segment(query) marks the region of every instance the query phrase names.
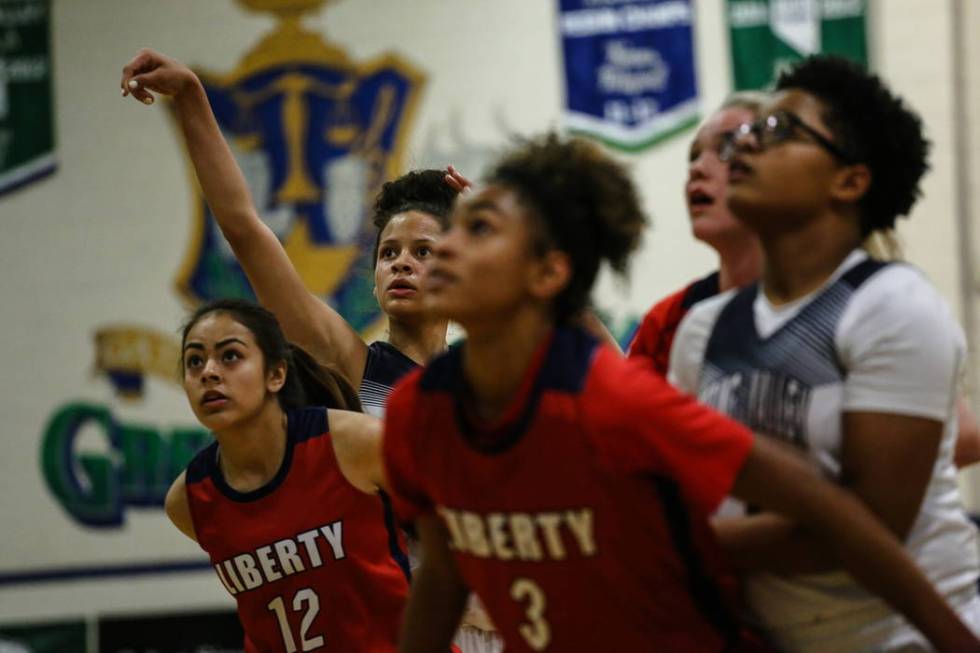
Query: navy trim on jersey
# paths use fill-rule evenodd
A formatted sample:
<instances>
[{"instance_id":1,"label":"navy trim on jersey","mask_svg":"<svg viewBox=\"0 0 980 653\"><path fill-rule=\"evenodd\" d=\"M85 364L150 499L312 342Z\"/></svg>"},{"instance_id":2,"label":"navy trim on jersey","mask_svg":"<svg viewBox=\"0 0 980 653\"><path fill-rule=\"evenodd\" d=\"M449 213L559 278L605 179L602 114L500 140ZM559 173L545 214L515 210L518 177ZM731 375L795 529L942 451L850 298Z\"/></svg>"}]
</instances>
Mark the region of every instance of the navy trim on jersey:
<instances>
[{"instance_id":1,"label":"navy trim on jersey","mask_svg":"<svg viewBox=\"0 0 980 653\"><path fill-rule=\"evenodd\" d=\"M327 410L322 407L308 407L287 411L287 421L290 439L295 443L300 443L329 432L328 415Z\"/></svg>"},{"instance_id":2,"label":"navy trim on jersey","mask_svg":"<svg viewBox=\"0 0 980 653\"><path fill-rule=\"evenodd\" d=\"M816 293L806 304L764 337L758 331L754 305L759 296L759 284L754 284L736 293L720 311L707 341L698 381L698 398L753 430L777 437L803 450L810 448L807 424L815 389L843 383L848 373L838 352L836 340L839 323L858 287L890 264L864 258Z\"/></svg>"},{"instance_id":3,"label":"navy trim on jersey","mask_svg":"<svg viewBox=\"0 0 980 653\"><path fill-rule=\"evenodd\" d=\"M876 273L886 267L893 264L895 262L884 261L880 261L869 258L854 266L840 277L853 288L856 289Z\"/></svg>"},{"instance_id":4,"label":"navy trim on jersey","mask_svg":"<svg viewBox=\"0 0 980 653\"><path fill-rule=\"evenodd\" d=\"M470 446L485 454L499 454L511 448L520 440L537 411L539 400L545 390L577 395L584 386L598 343L591 335L578 328L556 328L544 360L519 416L514 422L506 426L501 435L489 443L475 435L476 430L467 418L464 408L465 380L462 368L463 342L433 360L427 367L419 383L420 390L424 392L444 392L450 394L453 400L455 417L459 431Z\"/></svg>"},{"instance_id":5,"label":"navy trim on jersey","mask_svg":"<svg viewBox=\"0 0 980 653\"><path fill-rule=\"evenodd\" d=\"M689 309L695 304L706 299L716 296L720 293L720 273L716 271L708 275L691 283L684 293L681 303L682 308Z\"/></svg>"},{"instance_id":6,"label":"navy trim on jersey","mask_svg":"<svg viewBox=\"0 0 980 653\"><path fill-rule=\"evenodd\" d=\"M398 532L399 529L389 495L383 490L379 489L378 494L383 506L385 527L388 534L388 542L391 555L394 560L402 570L405 575L407 581L411 582L411 568L407 552L403 550L399 543Z\"/></svg>"},{"instance_id":7,"label":"navy trim on jersey","mask_svg":"<svg viewBox=\"0 0 980 653\"><path fill-rule=\"evenodd\" d=\"M368 353L362 378L387 386L393 386L404 376L416 368L418 364L398 349L386 341L375 341L368 346Z\"/></svg>"},{"instance_id":8,"label":"navy trim on jersey","mask_svg":"<svg viewBox=\"0 0 980 653\"><path fill-rule=\"evenodd\" d=\"M857 264L845 273L833 284L821 291L820 295L802 309L800 313L764 338L759 335L754 318L754 303L758 295L760 286L757 282L742 289L722 308L709 337L705 352L705 361L717 363L722 360L747 369L755 362L747 351L764 343L774 342L783 331L802 328L800 324L807 321L810 341L821 335L832 340L833 333L817 333L834 326L810 319L810 313L823 310L820 301L826 297L829 302L836 285L845 286L852 292L879 271L891 264L869 258ZM838 373L845 373L837 361Z\"/></svg>"},{"instance_id":9,"label":"navy trim on jersey","mask_svg":"<svg viewBox=\"0 0 980 653\"><path fill-rule=\"evenodd\" d=\"M731 650L741 638L739 623L725 600L718 586L703 567L701 556L694 542L688 509L682 497L680 488L675 480L661 476L653 476L653 483L660 497L674 548L687 573L687 587L693 603L707 622L715 628L725 641L725 650Z\"/></svg>"},{"instance_id":10,"label":"navy trim on jersey","mask_svg":"<svg viewBox=\"0 0 980 653\"><path fill-rule=\"evenodd\" d=\"M287 411L287 423L286 446L283 460L274 477L262 487L248 492L241 492L231 487L224 478L218 464L218 443L214 442L196 455L187 468L186 483L196 483L209 477L220 493L227 499L242 503L256 501L269 495L281 485L287 476L292 462L295 445L328 432L327 411L321 407L311 407Z\"/></svg>"},{"instance_id":11,"label":"navy trim on jersey","mask_svg":"<svg viewBox=\"0 0 980 653\"><path fill-rule=\"evenodd\" d=\"M362 405L367 413L378 414L383 412L388 398L397 382L416 368L418 364L388 342L377 341L369 345L364 369L358 393Z\"/></svg>"}]
</instances>

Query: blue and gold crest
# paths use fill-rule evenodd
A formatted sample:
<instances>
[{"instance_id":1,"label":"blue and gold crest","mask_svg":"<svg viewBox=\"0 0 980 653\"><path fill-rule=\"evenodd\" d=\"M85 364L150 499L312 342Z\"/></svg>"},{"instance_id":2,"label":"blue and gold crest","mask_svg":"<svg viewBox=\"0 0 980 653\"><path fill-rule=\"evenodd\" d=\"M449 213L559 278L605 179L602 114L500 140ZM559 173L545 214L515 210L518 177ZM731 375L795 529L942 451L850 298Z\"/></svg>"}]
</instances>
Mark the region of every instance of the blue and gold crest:
<instances>
[{"instance_id":1,"label":"blue and gold crest","mask_svg":"<svg viewBox=\"0 0 980 653\"><path fill-rule=\"evenodd\" d=\"M399 174L407 130L425 77L396 55L385 55L364 63L353 63L344 52L301 25L302 13L318 8L325 0L240 0L248 9L274 12L281 21L227 76L199 73L219 124L246 177L260 215L280 239L308 289L335 307L359 331L369 330L381 316L371 292L373 282L371 256L374 234L366 220L369 205L383 182ZM177 280L179 292L193 303L224 297L254 297L246 278L199 191L196 200L197 217L192 245Z\"/></svg>"}]
</instances>

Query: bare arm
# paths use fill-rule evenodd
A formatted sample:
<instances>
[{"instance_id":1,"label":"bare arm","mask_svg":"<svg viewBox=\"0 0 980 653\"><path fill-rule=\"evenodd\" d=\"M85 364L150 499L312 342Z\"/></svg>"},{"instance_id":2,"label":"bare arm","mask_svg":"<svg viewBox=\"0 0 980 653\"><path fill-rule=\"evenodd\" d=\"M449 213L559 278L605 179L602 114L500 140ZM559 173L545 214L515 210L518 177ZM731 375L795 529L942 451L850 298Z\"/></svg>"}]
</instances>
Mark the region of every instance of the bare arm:
<instances>
[{"instance_id":1,"label":"bare arm","mask_svg":"<svg viewBox=\"0 0 980 653\"><path fill-rule=\"evenodd\" d=\"M976 416L965 398L961 398L957 405L959 427L955 447L954 462L959 469L980 462L980 429L978 425Z\"/></svg>"},{"instance_id":2,"label":"bare arm","mask_svg":"<svg viewBox=\"0 0 980 653\"><path fill-rule=\"evenodd\" d=\"M190 539L196 541L196 535L186 493L186 472L182 472L175 480L168 491L165 500L165 512L175 526Z\"/></svg>"},{"instance_id":3,"label":"bare arm","mask_svg":"<svg viewBox=\"0 0 980 653\"><path fill-rule=\"evenodd\" d=\"M941 651L980 651L980 643L938 593L907 554L891 532L853 495L823 479L808 465L796 456L762 437L758 436L733 488L734 495L748 502L760 505L789 517L817 535L856 579L907 617Z\"/></svg>"},{"instance_id":4,"label":"bare arm","mask_svg":"<svg viewBox=\"0 0 980 653\"><path fill-rule=\"evenodd\" d=\"M942 422L925 418L865 412L847 412L843 418L842 474L841 482L902 541L906 538L918 513L935 464L943 428ZM767 514L729 520L720 519L715 522L716 532L722 545L742 570L763 570L781 573L812 573L840 568L840 562L817 540L803 529L796 528L782 516ZM902 483L895 483L895 478L902 478Z\"/></svg>"},{"instance_id":5,"label":"bare arm","mask_svg":"<svg viewBox=\"0 0 980 653\"><path fill-rule=\"evenodd\" d=\"M414 575L399 647L399 653L429 653L448 650L465 608L468 591L460 575L448 546L448 535L442 522L434 514L419 518L416 524L420 539L422 563Z\"/></svg>"},{"instance_id":6,"label":"bare arm","mask_svg":"<svg viewBox=\"0 0 980 653\"><path fill-rule=\"evenodd\" d=\"M331 437L334 449L341 471L350 483L365 493L374 493L385 485L381 450L382 436L382 422L377 418L357 412L330 409L328 413Z\"/></svg>"},{"instance_id":7,"label":"bare arm","mask_svg":"<svg viewBox=\"0 0 980 653\"><path fill-rule=\"evenodd\" d=\"M156 52L143 49L123 70L122 85L124 94L129 93L144 103L152 103L151 90L172 96L179 126L203 192L222 232L232 247L261 302L275 314L289 340L301 346L318 359L337 366L355 387L359 387L368 350L360 337L338 313L307 291L296 270L276 236L259 217L242 174L217 124L200 81L189 68Z\"/></svg>"}]
</instances>

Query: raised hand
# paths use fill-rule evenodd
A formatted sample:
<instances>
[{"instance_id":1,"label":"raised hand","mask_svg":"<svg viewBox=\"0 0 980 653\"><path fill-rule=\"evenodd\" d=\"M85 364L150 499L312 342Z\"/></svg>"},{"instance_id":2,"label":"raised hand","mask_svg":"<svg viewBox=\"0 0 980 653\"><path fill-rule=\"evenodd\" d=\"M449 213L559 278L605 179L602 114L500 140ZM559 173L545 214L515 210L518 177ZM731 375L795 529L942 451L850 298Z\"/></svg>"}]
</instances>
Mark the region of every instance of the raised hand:
<instances>
[{"instance_id":1,"label":"raised hand","mask_svg":"<svg viewBox=\"0 0 980 653\"><path fill-rule=\"evenodd\" d=\"M161 93L166 95L177 96L197 80L196 76L189 68L173 59L149 49L143 49L123 68L121 82L122 96L132 95L136 99L148 105L154 103L154 97L149 91Z\"/></svg>"},{"instance_id":2,"label":"raised hand","mask_svg":"<svg viewBox=\"0 0 980 653\"><path fill-rule=\"evenodd\" d=\"M472 187L472 182L460 173L450 164L447 169L447 173L444 178L446 184L459 193L464 193L469 191Z\"/></svg>"}]
</instances>

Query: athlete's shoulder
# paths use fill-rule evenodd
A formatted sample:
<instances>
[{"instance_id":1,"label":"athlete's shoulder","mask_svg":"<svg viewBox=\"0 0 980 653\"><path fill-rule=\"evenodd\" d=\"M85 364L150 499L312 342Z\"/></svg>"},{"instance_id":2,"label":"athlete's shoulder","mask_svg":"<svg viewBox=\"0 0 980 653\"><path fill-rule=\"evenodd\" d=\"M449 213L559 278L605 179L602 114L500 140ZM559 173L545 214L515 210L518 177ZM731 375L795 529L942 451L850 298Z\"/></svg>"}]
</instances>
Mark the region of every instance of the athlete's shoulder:
<instances>
[{"instance_id":1,"label":"athlete's shoulder","mask_svg":"<svg viewBox=\"0 0 980 653\"><path fill-rule=\"evenodd\" d=\"M664 297L655 303L644 317L637 333L636 342L641 342L641 337L647 339L659 336L661 332L667 329L676 329L684 315L696 304L719 294L720 290L718 272L713 272Z\"/></svg>"},{"instance_id":2,"label":"athlete's shoulder","mask_svg":"<svg viewBox=\"0 0 980 653\"><path fill-rule=\"evenodd\" d=\"M700 301L690 307L679 326L679 330L694 328L705 325L712 325L726 305L730 302L740 293L752 292L753 285L743 289L731 289Z\"/></svg>"},{"instance_id":3,"label":"athlete's shoulder","mask_svg":"<svg viewBox=\"0 0 980 653\"><path fill-rule=\"evenodd\" d=\"M327 409L321 406L307 407L289 410L287 414L287 426L289 439L296 444L329 433L328 413Z\"/></svg>"},{"instance_id":4,"label":"athlete's shoulder","mask_svg":"<svg viewBox=\"0 0 980 653\"><path fill-rule=\"evenodd\" d=\"M945 302L939 293L921 269L909 263L901 262L879 262L869 259L845 273L844 277L853 276L858 277L850 283L855 289L856 297L867 299L880 297L889 300L907 300ZM899 306L909 302L897 301Z\"/></svg>"},{"instance_id":5,"label":"athlete's shoulder","mask_svg":"<svg viewBox=\"0 0 980 653\"><path fill-rule=\"evenodd\" d=\"M671 393L675 391L662 375L658 374L647 365L635 359L625 359L606 347L601 347L596 351L593 363L588 375L588 384L583 395L587 412L595 418L605 423L629 421L637 411L643 412L645 406L656 403L663 393Z\"/></svg>"},{"instance_id":6,"label":"athlete's shoulder","mask_svg":"<svg viewBox=\"0 0 980 653\"><path fill-rule=\"evenodd\" d=\"M623 359L606 346L599 343L595 337L579 327L560 327L555 330L548 352L542 366L538 382L543 389L573 394L582 392L595 361L600 352L610 352L618 359Z\"/></svg>"},{"instance_id":7,"label":"athlete's shoulder","mask_svg":"<svg viewBox=\"0 0 980 653\"><path fill-rule=\"evenodd\" d=\"M720 273L716 271L694 281L684 289L681 301L681 307L687 311L696 304L717 295L721 292L720 287Z\"/></svg>"},{"instance_id":8,"label":"athlete's shoulder","mask_svg":"<svg viewBox=\"0 0 980 653\"><path fill-rule=\"evenodd\" d=\"M668 379L685 392L696 393L697 381L708 342L723 310L741 291L733 289L697 303L688 311L678 328L670 355Z\"/></svg>"},{"instance_id":9,"label":"athlete's shoulder","mask_svg":"<svg viewBox=\"0 0 980 653\"><path fill-rule=\"evenodd\" d=\"M933 285L922 270L908 263L879 263L877 267L857 284L846 311L840 322L840 331L845 332L852 327L863 324L897 327L903 325L919 330L932 328L959 329L946 300Z\"/></svg>"}]
</instances>

